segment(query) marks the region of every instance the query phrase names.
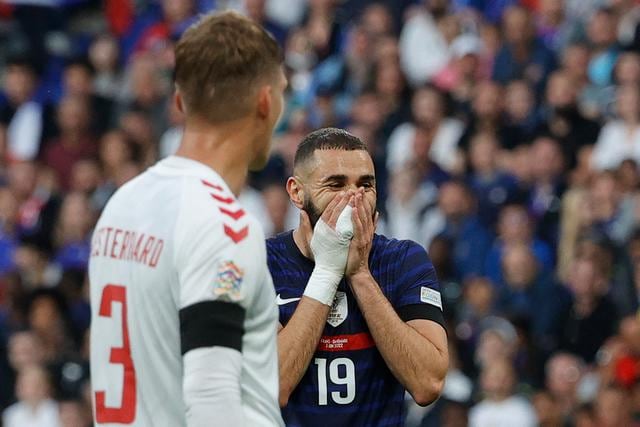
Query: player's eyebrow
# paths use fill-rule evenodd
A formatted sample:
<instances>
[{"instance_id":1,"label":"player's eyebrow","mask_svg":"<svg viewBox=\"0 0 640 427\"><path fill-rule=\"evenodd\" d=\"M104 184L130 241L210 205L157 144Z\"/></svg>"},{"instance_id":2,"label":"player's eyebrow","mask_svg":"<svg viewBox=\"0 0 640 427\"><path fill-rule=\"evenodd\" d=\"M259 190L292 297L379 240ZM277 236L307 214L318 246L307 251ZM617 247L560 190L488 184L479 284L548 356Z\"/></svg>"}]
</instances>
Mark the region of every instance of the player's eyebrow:
<instances>
[{"instance_id":1,"label":"player's eyebrow","mask_svg":"<svg viewBox=\"0 0 640 427\"><path fill-rule=\"evenodd\" d=\"M322 179L321 183L336 182L343 182L348 180L347 176L343 174L334 174L336 175L331 175L326 177Z\"/></svg>"},{"instance_id":2,"label":"player's eyebrow","mask_svg":"<svg viewBox=\"0 0 640 427\"><path fill-rule=\"evenodd\" d=\"M366 175L364 175L360 177L358 181L359 183L366 182L375 182L376 179L374 175L370 174Z\"/></svg>"}]
</instances>

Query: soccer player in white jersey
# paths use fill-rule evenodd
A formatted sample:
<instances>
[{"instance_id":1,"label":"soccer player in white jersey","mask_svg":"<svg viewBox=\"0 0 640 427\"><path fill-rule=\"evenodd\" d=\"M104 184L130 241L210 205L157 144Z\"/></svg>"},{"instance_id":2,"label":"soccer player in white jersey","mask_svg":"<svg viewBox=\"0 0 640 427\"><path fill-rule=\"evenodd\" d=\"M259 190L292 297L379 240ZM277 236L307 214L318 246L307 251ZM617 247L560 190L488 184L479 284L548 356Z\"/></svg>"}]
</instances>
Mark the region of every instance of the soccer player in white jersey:
<instances>
[{"instance_id":1,"label":"soccer player in white jersey","mask_svg":"<svg viewBox=\"0 0 640 427\"><path fill-rule=\"evenodd\" d=\"M268 157L272 132L282 110L286 81L282 69L282 54L276 42L259 26L235 13L207 15L185 33L176 46L175 101L186 117L184 135L176 155L163 160L121 188L110 200L95 229L89 268L92 304L91 359L95 423L100 426L280 426L282 421L278 404L278 381L276 344L277 314L273 284L267 268L264 236L256 220L243 210L235 198L243 186L249 169L262 168Z\"/></svg>"}]
</instances>

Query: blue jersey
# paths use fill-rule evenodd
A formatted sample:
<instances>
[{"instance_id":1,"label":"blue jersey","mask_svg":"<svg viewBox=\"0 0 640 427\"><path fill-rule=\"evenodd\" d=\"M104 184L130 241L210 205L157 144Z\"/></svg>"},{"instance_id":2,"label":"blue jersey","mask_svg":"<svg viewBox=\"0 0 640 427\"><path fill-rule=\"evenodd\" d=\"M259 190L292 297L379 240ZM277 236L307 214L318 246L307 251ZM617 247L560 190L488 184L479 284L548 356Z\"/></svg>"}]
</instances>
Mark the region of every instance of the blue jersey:
<instances>
[{"instance_id":1,"label":"blue jersey","mask_svg":"<svg viewBox=\"0 0 640 427\"><path fill-rule=\"evenodd\" d=\"M306 372L283 410L283 416L287 425L294 427L333 426L402 426L404 422L403 404L405 389L391 373L376 346L354 296L346 282L342 280L339 287L319 344ZM403 320L426 319L435 321L444 326L439 286L433 266L424 249L412 241L400 241L375 234L369 260L370 271L386 297ZM278 297L281 324L285 326L293 314L314 267L313 261L303 256L294 242L291 230L267 241L268 262Z\"/></svg>"}]
</instances>

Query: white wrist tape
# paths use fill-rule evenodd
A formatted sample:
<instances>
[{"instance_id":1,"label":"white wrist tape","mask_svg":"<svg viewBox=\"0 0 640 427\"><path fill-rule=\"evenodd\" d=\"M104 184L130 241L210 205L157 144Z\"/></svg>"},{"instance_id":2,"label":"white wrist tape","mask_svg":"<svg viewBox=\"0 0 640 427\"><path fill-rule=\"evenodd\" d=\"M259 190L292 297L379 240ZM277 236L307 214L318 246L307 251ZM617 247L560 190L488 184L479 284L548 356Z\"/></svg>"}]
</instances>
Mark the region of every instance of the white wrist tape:
<instances>
[{"instance_id":1,"label":"white wrist tape","mask_svg":"<svg viewBox=\"0 0 640 427\"><path fill-rule=\"evenodd\" d=\"M347 262L350 240L353 235L353 227L351 221L351 207L347 205L340 216L336 226L340 231L333 230L321 218L316 224L310 246L315 260L315 267L304 291L304 295L314 299L328 306L332 305L338 285L344 274Z\"/></svg>"},{"instance_id":2,"label":"white wrist tape","mask_svg":"<svg viewBox=\"0 0 640 427\"><path fill-rule=\"evenodd\" d=\"M353 208L348 204L343 210L339 216L337 220L336 227L336 231L343 237L349 239L353 238L353 231L352 214Z\"/></svg>"}]
</instances>

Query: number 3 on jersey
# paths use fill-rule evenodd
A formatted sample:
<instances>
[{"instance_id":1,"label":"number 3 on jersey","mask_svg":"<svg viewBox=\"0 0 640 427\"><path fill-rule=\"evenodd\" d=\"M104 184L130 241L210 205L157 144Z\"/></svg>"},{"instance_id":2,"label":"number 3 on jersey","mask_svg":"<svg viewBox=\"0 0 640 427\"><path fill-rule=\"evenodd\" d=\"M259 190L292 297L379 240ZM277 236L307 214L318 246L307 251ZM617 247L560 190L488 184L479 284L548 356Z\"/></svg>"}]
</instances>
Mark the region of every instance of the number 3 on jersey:
<instances>
[{"instance_id":1,"label":"number 3 on jersey","mask_svg":"<svg viewBox=\"0 0 640 427\"><path fill-rule=\"evenodd\" d=\"M96 419L98 423L113 423L130 424L135 420L136 400L136 379L135 370L131 356L128 327L127 322L127 305L126 290L125 286L109 284L103 290L100 305L99 315L103 317L112 317L112 307L114 303L120 303L122 308L122 317L121 321L122 329L122 347L118 348L111 348L109 360L110 364L118 364L122 365L124 370L123 389L120 407L107 407L106 402L105 391L99 391L95 392Z\"/></svg>"},{"instance_id":2,"label":"number 3 on jersey","mask_svg":"<svg viewBox=\"0 0 640 427\"><path fill-rule=\"evenodd\" d=\"M328 371L328 377L332 384L346 386L346 395L343 396L343 392L339 391L332 391L330 394L331 400L337 404L345 405L352 403L355 398L356 393L355 368L353 361L347 358L336 358L329 363ZM318 381L318 405L328 405L327 361L326 358L315 358L314 362L317 367Z\"/></svg>"}]
</instances>

